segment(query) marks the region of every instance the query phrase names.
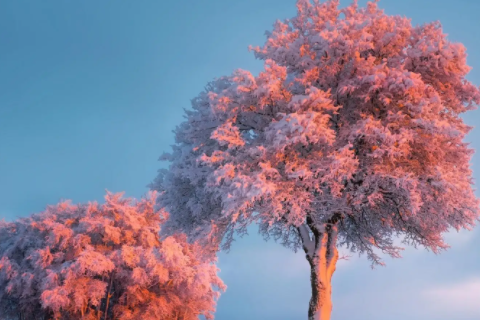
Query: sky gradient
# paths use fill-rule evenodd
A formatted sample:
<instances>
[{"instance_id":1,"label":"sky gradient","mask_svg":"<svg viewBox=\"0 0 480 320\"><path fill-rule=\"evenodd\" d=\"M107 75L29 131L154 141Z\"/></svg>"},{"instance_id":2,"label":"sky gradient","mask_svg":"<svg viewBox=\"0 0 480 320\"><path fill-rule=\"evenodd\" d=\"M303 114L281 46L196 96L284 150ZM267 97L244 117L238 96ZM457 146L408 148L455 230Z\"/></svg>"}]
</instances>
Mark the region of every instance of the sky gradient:
<instances>
[{"instance_id":1,"label":"sky gradient","mask_svg":"<svg viewBox=\"0 0 480 320\"><path fill-rule=\"evenodd\" d=\"M156 160L173 142L172 130L182 119L183 110L211 79L231 73L236 68L248 69L256 74L261 70L262 62L254 59L247 45L261 45L275 20L295 16L295 0L192 0L96 1L19 0L0 2L0 218L10 220L43 210L47 204L57 203L61 199L70 199L74 202L102 201L106 189L114 192L125 191L127 196L140 197L148 191L146 186L156 175L156 169L165 166ZM386 259L387 266L372 271L366 258L354 256L340 262L333 280L333 319L370 320L448 320L478 320L480 316L480 251L476 245L480 239L480 231L448 235L452 249L438 256L421 249L407 248L403 259ZM309 267L302 252L296 254L273 242L263 242L253 226L249 236L238 240L229 253L220 253L221 276L229 288L219 301L217 320L278 320L305 319L310 295ZM480 85L480 42L478 38L480 1L474 0L382 0L379 5L389 13L410 17L415 25L440 19L450 40L464 43L469 54L468 64L473 67L468 79ZM480 128L475 128L468 137L474 149L480 150ZM480 123L480 111L476 110L465 117L467 123L474 126ZM477 153L472 162L476 182L480 180L480 159Z\"/></svg>"}]
</instances>

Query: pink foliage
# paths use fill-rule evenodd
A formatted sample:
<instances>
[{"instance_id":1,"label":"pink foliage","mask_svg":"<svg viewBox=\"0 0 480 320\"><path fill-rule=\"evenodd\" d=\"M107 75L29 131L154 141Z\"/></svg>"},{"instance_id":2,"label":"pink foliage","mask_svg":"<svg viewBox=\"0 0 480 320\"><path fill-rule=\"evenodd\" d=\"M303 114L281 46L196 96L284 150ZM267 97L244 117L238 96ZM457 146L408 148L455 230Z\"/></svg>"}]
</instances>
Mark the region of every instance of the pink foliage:
<instances>
[{"instance_id":1,"label":"pink foliage","mask_svg":"<svg viewBox=\"0 0 480 320\"><path fill-rule=\"evenodd\" d=\"M120 194L107 193L104 204L73 205L67 202L48 207L46 211L11 223L2 222L0 226L0 319L197 319L200 314L212 320L218 296L226 288L217 275L218 270L213 261L204 258L202 248L195 244L188 244L184 235L175 235L162 240L159 236L160 228L167 216L166 211L154 209L156 195L151 192L150 197L137 202L122 198Z\"/></svg>"},{"instance_id":2,"label":"pink foliage","mask_svg":"<svg viewBox=\"0 0 480 320\"><path fill-rule=\"evenodd\" d=\"M303 245L298 227L309 224L310 230L321 230L335 215L339 218L338 242L354 251L367 254L373 263L381 263L375 248L397 257L401 248L393 245L395 237L402 236L406 244L422 245L435 251L446 248L442 235L451 228L471 228L478 217L478 203L472 188L472 173L468 164L473 152L463 140L470 129L459 115L473 109L480 101L480 90L465 79L469 70L463 45L450 42L437 22L414 27L408 18L387 15L373 2L360 9L355 2L344 9L338 9L339 1L331 0L326 2L299 0L297 17L276 24L263 47L253 48L256 57L265 61L265 68L257 77L244 69L212 82L192 103L193 110L186 110L186 120L176 130L176 143L171 154L164 154L163 159L171 162L169 170L162 170L150 187L161 192L159 203L171 212L168 230L184 230L195 239L206 238L217 244L223 239L227 248L235 231L242 233L251 222L259 222L264 236L271 236L296 249Z\"/></svg>"}]
</instances>

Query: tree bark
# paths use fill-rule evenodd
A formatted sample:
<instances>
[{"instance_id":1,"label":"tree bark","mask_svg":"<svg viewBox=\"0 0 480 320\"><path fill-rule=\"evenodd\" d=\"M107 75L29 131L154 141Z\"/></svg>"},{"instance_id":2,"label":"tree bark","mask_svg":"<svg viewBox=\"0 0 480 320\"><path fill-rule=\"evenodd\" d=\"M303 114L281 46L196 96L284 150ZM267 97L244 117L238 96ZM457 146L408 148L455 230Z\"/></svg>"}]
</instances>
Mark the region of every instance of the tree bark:
<instances>
[{"instance_id":1,"label":"tree bark","mask_svg":"<svg viewBox=\"0 0 480 320\"><path fill-rule=\"evenodd\" d=\"M311 274L310 278L311 282L312 294L309 306L308 316L308 320L330 320L332 311L331 288L331 281L338 259L338 252L336 246L337 240L338 228L336 224L339 220L334 217L320 229L310 224L299 227L299 233L303 243L303 247L305 251L307 260L311 268ZM308 229L312 230L313 236L311 237Z\"/></svg>"}]
</instances>

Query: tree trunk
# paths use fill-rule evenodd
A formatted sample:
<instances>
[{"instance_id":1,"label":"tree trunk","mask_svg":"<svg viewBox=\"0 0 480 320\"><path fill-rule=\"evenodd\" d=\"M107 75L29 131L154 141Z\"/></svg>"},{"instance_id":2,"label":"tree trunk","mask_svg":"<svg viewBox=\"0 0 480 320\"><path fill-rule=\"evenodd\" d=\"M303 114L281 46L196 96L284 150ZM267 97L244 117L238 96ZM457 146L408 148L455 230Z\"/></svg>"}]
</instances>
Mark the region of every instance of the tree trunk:
<instances>
[{"instance_id":1,"label":"tree trunk","mask_svg":"<svg viewBox=\"0 0 480 320\"><path fill-rule=\"evenodd\" d=\"M304 225L299 227L299 233L303 243L303 247L306 253L306 257L311 267L311 274L310 278L311 282L312 294L309 306L308 316L308 320L330 320L332 311L331 288L331 281L338 259L338 252L336 246L338 229L335 224L326 224L322 231L312 226L307 226ZM313 233L313 239L310 238L308 227Z\"/></svg>"},{"instance_id":2,"label":"tree trunk","mask_svg":"<svg viewBox=\"0 0 480 320\"><path fill-rule=\"evenodd\" d=\"M110 279L107 291L106 302L104 318L104 320L107 320L109 305L110 300L111 296L111 292L110 294L112 288L114 275L112 271L112 274L110 275Z\"/></svg>"}]
</instances>

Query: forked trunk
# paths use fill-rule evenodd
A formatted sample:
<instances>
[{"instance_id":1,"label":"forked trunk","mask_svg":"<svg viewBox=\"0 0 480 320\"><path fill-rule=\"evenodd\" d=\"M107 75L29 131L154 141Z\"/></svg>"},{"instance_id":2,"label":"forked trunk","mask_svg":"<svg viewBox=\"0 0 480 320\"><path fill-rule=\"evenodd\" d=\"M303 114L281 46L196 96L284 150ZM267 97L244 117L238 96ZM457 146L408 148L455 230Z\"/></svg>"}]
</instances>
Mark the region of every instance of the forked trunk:
<instances>
[{"instance_id":1,"label":"forked trunk","mask_svg":"<svg viewBox=\"0 0 480 320\"><path fill-rule=\"evenodd\" d=\"M311 239L308 230L306 226L301 226L299 229L307 259L311 267L311 282L312 294L309 306L308 317L309 320L330 320L332 311L331 288L331 281L338 259L338 252L336 246L338 229L336 225L327 225L324 232L320 232L315 229L313 231L313 239Z\"/></svg>"}]
</instances>

